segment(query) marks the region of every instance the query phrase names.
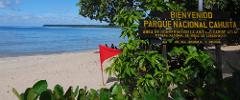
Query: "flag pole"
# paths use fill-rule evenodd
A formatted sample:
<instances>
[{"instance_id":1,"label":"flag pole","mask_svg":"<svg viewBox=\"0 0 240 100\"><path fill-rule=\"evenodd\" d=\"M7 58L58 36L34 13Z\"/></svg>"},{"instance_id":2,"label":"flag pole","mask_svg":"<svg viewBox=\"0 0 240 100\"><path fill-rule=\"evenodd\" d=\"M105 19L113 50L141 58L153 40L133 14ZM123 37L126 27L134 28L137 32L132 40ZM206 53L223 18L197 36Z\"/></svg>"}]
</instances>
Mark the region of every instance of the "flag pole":
<instances>
[{"instance_id":1,"label":"flag pole","mask_svg":"<svg viewBox=\"0 0 240 100\"><path fill-rule=\"evenodd\" d=\"M103 67L103 62L107 59L117 55L122 52L120 51L122 50L118 50L116 49L110 48L106 46L99 45L100 60L101 67L102 81L103 86L105 86L104 75L103 70L104 72Z\"/></svg>"},{"instance_id":2,"label":"flag pole","mask_svg":"<svg viewBox=\"0 0 240 100\"><path fill-rule=\"evenodd\" d=\"M102 85L105 86L104 79L103 71L102 62L101 64L101 69L102 81Z\"/></svg>"}]
</instances>

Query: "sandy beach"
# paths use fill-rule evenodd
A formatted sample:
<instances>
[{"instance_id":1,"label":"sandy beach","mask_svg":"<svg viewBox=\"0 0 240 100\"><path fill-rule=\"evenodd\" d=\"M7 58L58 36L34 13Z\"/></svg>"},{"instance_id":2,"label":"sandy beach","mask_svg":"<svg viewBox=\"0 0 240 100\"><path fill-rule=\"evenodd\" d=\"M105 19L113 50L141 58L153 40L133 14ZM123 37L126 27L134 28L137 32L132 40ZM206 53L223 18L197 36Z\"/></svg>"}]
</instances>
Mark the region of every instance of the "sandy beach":
<instances>
[{"instance_id":1,"label":"sandy beach","mask_svg":"<svg viewBox=\"0 0 240 100\"><path fill-rule=\"evenodd\" d=\"M19 92L23 92L26 88L31 86L39 80L48 80L49 88L53 89L54 85L59 84L63 86L65 90L70 86L76 87L77 86L83 87L86 86L89 88L99 88L103 87L101 77L99 57L99 53L96 53L97 50L91 50L93 51L88 51L72 53L51 54L47 55L38 55L26 56L14 57L0 58L0 100L17 100L16 96L12 92L12 88L16 88ZM234 65L234 67L240 68L240 64L238 61L240 58L240 46L229 46L227 47L222 47L223 65L223 72L225 73L231 71L226 65L226 61ZM104 63L105 68L109 64L110 64L108 60L107 62ZM104 73L105 82L108 76ZM110 84L107 85L110 86Z\"/></svg>"},{"instance_id":2,"label":"sandy beach","mask_svg":"<svg viewBox=\"0 0 240 100\"><path fill-rule=\"evenodd\" d=\"M19 92L23 92L26 88L31 86L39 80L48 80L49 88L53 89L54 85L59 84L63 86L65 90L70 86L76 87L77 86L83 87L86 86L89 88L98 88L103 87L101 79L101 75L99 59L99 53L93 53L97 50L93 51L88 51L76 53L64 53L60 54L40 55L26 56L16 57L0 58L0 100L17 100L16 96L12 92L12 88L16 88ZM106 73L105 76L106 78Z\"/></svg>"}]
</instances>

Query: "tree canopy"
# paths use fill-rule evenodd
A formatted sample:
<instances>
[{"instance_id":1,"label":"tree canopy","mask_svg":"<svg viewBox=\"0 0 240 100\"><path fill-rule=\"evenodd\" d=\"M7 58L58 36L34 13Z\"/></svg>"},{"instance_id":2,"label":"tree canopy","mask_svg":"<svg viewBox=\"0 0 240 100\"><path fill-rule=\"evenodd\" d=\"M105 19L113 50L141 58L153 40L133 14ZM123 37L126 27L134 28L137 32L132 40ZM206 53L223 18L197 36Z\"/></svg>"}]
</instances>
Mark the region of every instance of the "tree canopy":
<instances>
[{"instance_id":1,"label":"tree canopy","mask_svg":"<svg viewBox=\"0 0 240 100\"><path fill-rule=\"evenodd\" d=\"M182 7L187 11L197 11L198 5L198 0L148 0L96 0L98 1L92 0L80 0L78 4L79 5L81 9L80 8L79 14L89 18L108 22L109 24L113 24L114 22L114 17L119 11L123 9L131 11L131 10L135 10L147 12L152 13L150 12L156 11L160 11L160 12L168 10L176 10L179 8L177 7ZM240 16L240 5L239 0L204 0L204 6L205 10L229 12L233 18L236 18Z\"/></svg>"},{"instance_id":2,"label":"tree canopy","mask_svg":"<svg viewBox=\"0 0 240 100\"><path fill-rule=\"evenodd\" d=\"M79 14L89 18L107 22L111 25L118 25L122 30L121 37L126 37L129 39L125 42L121 42L119 47L123 52L113 59L113 64L105 70L110 74L115 75L123 88L127 97L135 97L131 99L137 99L145 97L146 93L150 97L157 97L152 100L164 99L168 99L168 97L175 99L214 99L233 98L237 96L237 92L232 98L229 93L222 89L227 87L217 85L218 81L216 73L216 68L214 64L213 59L208 53L193 46L178 46L170 47L166 56L161 53L162 47L157 44L150 43L151 41L140 38L138 29L140 20L148 18L157 19L159 18L154 16L155 12L161 13L165 11L197 11L197 0L96 0L80 0L78 4L80 8ZM232 18L237 18L239 13L239 4L238 0L232 0L228 1L224 0L205 0L204 10L211 11L227 11L231 13Z\"/></svg>"}]
</instances>

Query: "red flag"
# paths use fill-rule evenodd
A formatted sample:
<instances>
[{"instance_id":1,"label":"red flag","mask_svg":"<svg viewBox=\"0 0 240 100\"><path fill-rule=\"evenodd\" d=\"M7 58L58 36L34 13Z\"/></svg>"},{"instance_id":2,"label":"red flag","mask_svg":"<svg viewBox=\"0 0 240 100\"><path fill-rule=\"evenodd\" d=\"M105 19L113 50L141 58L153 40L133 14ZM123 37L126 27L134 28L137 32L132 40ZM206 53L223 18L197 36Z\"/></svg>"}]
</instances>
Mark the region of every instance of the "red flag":
<instances>
[{"instance_id":1,"label":"red flag","mask_svg":"<svg viewBox=\"0 0 240 100\"><path fill-rule=\"evenodd\" d=\"M104 45L99 45L100 52L100 56L101 68L102 70L102 65L105 60L114 56L119 55L117 54L121 53L121 50L110 48Z\"/></svg>"}]
</instances>

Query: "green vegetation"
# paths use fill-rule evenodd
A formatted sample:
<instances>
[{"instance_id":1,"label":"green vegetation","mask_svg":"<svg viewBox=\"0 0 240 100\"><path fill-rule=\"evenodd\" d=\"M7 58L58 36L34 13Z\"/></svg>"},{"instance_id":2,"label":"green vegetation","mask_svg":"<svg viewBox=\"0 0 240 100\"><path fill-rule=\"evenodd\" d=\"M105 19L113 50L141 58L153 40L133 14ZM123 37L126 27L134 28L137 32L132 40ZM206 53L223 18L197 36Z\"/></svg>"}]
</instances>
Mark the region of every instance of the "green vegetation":
<instances>
[{"instance_id":1,"label":"green vegetation","mask_svg":"<svg viewBox=\"0 0 240 100\"><path fill-rule=\"evenodd\" d=\"M208 99L212 100L219 99L229 100L234 99L240 99L238 91L239 87L234 80L230 81L222 80L217 78L216 68L212 59L207 52L194 46L181 46L169 43L168 53L166 58L161 52L162 47L152 42L152 41L140 39L138 31L139 20L147 18L158 19L152 15L153 12L176 11L186 11L195 9L196 5L196 0L190 0L193 2L177 2L170 0L94 0L81 0L78 5L80 6L80 14L89 18L108 22L112 25L118 25L122 30L121 38L127 37L129 41L120 43L120 48L123 52L118 56L112 59L114 63L106 69L106 72L117 77L119 84L115 84L112 88L108 89L92 90L88 91L85 89L76 90L77 92L73 92L72 87L64 94L62 87L58 85L52 90L46 89L46 81L41 81L39 82L31 88L28 88L25 93L19 94L14 90L14 93L18 96L20 100L34 100L39 97L42 100L58 100L110 100L159 100L174 99L179 100L192 99L203 100ZM206 9L212 9L220 3L214 3L215 0L207 0ZM236 79L239 78L239 74L236 74ZM216 7L223 9L220 5ZM35 98L33 99L27 99L29 98Z\"/></svg>"},{"instance_id":2,"label":"green vegetation","mask_svg":"<svg viewBox=\"0 0 240 100\"><path fill-rule=\"evenodd\" d=\"M97 90L92 89L88 90L85 88L80 89L77 87L74 91L72 87L69 87L67 91L65 93L62 86L58 85L55 86L53 90L47 88L48 83L44 80L40 80L42 81L39 81L31 87L27 89L26 90L25 92L20 94L14 89L13 88L13 93L17 96L19 100L107 100L111 99L116 100L125 100L126 98L121 86L119 84L115 84L109 89L104 88Z\"/></svg>"},{"instance_id":3,"label":"green vegetation","mask_svg":"<svg viewBox=\"0 0 240 100\"><path fill-rule=\"evenodd\" d=\"M166 99L169 97L176 99L223 99L227 94L222 93L220 87L222 87L222 80L217 78L216 68L212 58L203 49L199 49L193 46L179 46L169 43L168 46L168 54L166 58L161 52L161 46L149 40L140 38L138 29L139 25L139 20L146 19L160 19L152 14L157 12L160 14L165 11L191 11L197 8L197 0L191 0L191 2L177 1L169 0L111 0L113 1L103 0L96 2L93 0L82 0L79 2L80 10L80 14L86 17L102 21L105 21L118 26L122 28L122 32L121 37L123 38L127 37L129 41L120 44L120 49L124 51L117 57L113 58L113 64L106 69L107 72L116 76L128 97L133 97L136 93L141 99L145 93L153 91L157 92L159 98ZM230 6L228 4L232 1L224 2L220 2L213 0L206 1L205 9L213 11L224 10ZM234 4L234 9L229 12L233 12L238 15L238 4ZM233 19L235 15L231 15Z\"/></svg>"},{"instance_id":4,"label":"green vegetation","mask_svg":"<svg viewBox=\"0 0 240 100\"><path fill-rule=\"evenodd\" d=\"M20 94L15 90L17 89L13 89L13 93L17 96L19 100L166 100L166 99L170 100L174 99L179 100L191 99L189 100L196 99L210 99L210 100L214 99L233 100L237 100L240 98L240 94L238 91L240 86L238 83L240 76L240 72L239 70L235 70L233 77L227 78L223 81L221 86L217 89L219 91L217 92L213 92L212 89L214 88L208 86L204 86L207 88L199 88L199 87L195 89L194 94L195 92L198 96L194 98L190 97L184 97L188 91L188 90L183 94L182 90L178 88L173 89L172 92L171 97L168 97L168 93L169 89L165 88L161 88L160 90L156 89L152 89L147 92L142 92L134 91L132 96L129 96L128 91L127 93L121 84L115 83L112 87L108 89L106 88L102 88L98 90L93 89L81 88L80 90L78 86L75 90L71 87L68 88L66 92L64 92L63 86L57 85L53 88L55 89L48 89L48 85L46 81L45 80L41 80L36 83L31 87L27 88L26 91ZM213 99L211 95L215 93L218 98L214 97ZM211 89L207 91L206 89ZM204 98L202 97L205 96Z\"/></svg>"},{"instance_id":5,"label":"green vegetation","mask_svg":"<svg viewBox=\"0 0 240 100\"><path fill-rule=\"evenodd\" d=\"M138 50L130 52L125 51L117 57L112 60L114 61L113 65L107 68L107 72L112 73L116 75L124 89L128 94L129 98L135 94L133 93L138 93L138 96L142 97L144 94L154 90L155 91L159 91L163 94L159 97L167 99L169 95L175 99L180 98L187 98L191 99L203 97L207 95L215 95L210 93L205 94L203 91L212 90L207 86L216 84L216 80L214 76L216 76L214 71L213 60L209 57L207 53L199 50L192 46L187 46L185 47L174 47L172 51L168 53L169 59L164 58L162 55L155 51L143 51ZM123 46L124 50L129 50L128 46Z\"/></svg>"}]
</instances>

